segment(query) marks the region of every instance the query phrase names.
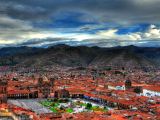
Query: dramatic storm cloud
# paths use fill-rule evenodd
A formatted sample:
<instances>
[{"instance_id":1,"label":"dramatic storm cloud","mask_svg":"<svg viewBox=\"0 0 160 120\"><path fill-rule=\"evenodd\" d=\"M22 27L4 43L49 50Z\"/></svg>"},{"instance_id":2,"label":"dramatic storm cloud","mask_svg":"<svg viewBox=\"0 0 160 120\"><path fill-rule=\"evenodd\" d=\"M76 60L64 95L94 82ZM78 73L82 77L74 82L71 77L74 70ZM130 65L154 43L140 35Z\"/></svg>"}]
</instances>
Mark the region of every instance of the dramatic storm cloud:
<instances>
[{"instance_id":1,"label":"dramatic storm cloud","mask_svg":"<svg viewBox=\"0 0 160 120\"><path fill-rule=\"evenodd\" d=\"M30 46L47 47L53 45L62 43L75 46L80 45L92 46L109 47L120 45L122 46L131 44L139 46L157 46L160 42L160 32L159 34L160 26L160 1L156 0L44 0L0 0L0 47L15 46Z\"/></svg>"}]
</instances>

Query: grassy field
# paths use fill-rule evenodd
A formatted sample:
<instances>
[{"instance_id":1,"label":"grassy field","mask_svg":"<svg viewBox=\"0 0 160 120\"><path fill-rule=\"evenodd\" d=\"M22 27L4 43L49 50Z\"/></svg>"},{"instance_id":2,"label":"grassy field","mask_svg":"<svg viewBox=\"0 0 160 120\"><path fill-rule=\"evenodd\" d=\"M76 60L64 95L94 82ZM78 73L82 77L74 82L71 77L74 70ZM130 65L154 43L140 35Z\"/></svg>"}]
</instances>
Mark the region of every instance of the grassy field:
<instances>
[{"instance_id":1,"label":"grassy field","mask_svg":"<svg viewBox=\"0 0 160 120\"><path fill-rule=\"evenodd\" d=\"M104 110L100 110L103 111L108 111L108 109L102 109Z\"/></svg>"},{"instance_id":2,"label":"grassy field","mask_svg":"<svg viewBox=\"0 0 160 120\"><path fill-rule=\"evenodd\" d=\"M61 113L59 112L55 109L60 109L58 108L51 108L49 109L56 113ZM74 112L74 110L68 109L69 108L66 109L68 113L70 113Z\"/></svg>"},{"instance_id":3,"label":"grassy field","mask_svg":"<svg viewBox=\"0 0 160 120\"><path fill-rule=\"evenodd\" d=\"M83 106L87 106L87 103L84 103Z\"/></svg>"},{"instance_id":4,"label":"grassy field","mask_svg":"<svg viewBox=\"0 0 160 120\"><path fill-rule=\"evenodd\" d=\"M58 108L51 108L49 109L56 113L61 113L56 110Z\"/></svg>"},{"instance_id":5,"label":"grassy field","mask_svg":"<svg viewBox=\"0 0 160 120\"><path fill-rule=\"evenodd\" d=\"M74 112L74 110L68 109L69 108L66 109L68 113L70 113Z\"/></svg>"},{"instance_id":6,"label":"grassy field","mask_svg":"<svg viewBox=\"0 0 160 120\"><path fill-rule=\"evenodd\" d=\"M59 103L55 103L55 107L51 106L52 104L52 102L41 102L41 104L46 105L48 105L52 107L52 108L49 109L56 113L61 113L57 111L58 110L55 110L60 108L57 108L58 104ZM89 108L87 107L88 110L99 111L108 111L108 109L104 109L102 108L98 109L97 106L94 106ZM75 111L68 108L66 108L67 112L70 113L74 112ZM80 104L78 105L87 106L87 103L79 102L84 104ZM76 102L72 103L75 104L76 104Z\"/></svg>"},{"instance_id":7,"label":"grassy field","mask_svg":"<svg viewBox=\"0 0 160 120\"><path fill-rule=\"evenodd\" d=\"M87 109L97 111L108 111L108 109L99 110L91 109L93 108L97 108L97 106L94 106L90 108L87 107ZM80 104L78 105L87 106L87 103L79 102L84 104ZM73 103L76 104L76 102Z\"/></svg>"},{"instance_id":8,"label":"grassy field","mask_svg":"<svg viewBox=\"0 0 160 120\"><path fill-rule=\"evenodd\" d=\"M56 113L61 113L55 109L59 109L61 108L57 108L58 104L59 103L55 103L55 107L52 106L52 102L39 102L42 104L46 106L47 105L51 106L50 110L51 110ZM72 110L67 108L66 111L69 113L75 112Z\"/></svg>"},{"instance_id":9,"label":"grassy field","mask_svg":"<svg viewBox=\"0 0 160 120\"><path fill-rule=\"evenodd\" d=\"M51 107L52 103L50 102L40 102L41 104L46 105L50 105ZM57 102L56 104L55 102L55 106L58 106Z\"/></svg>"},{"instance_id":10,"label":"grassy field","mask_svg":"<svg viewBox=\"0 0 160 120\"><path fill-rule=\"evenodd\" d=\"M95 106L88 108L87 106L87 109L95 111L108 111L108 109L101 109L103 110L100 109L96 110L92 108L97 108L97 106Z\"/></svg>"},{"instance_id":11,"label":"grassy field","mask_svg":"<svg viewBox=\"0 0 160 120\"><path fill-rule=\"evenodd\" d=\"M87 103L79 102L84 104L80 104L78 105L87 106ZM76 103L78 102L72 102L77 105Z\"/></svg>"}]
</instances>

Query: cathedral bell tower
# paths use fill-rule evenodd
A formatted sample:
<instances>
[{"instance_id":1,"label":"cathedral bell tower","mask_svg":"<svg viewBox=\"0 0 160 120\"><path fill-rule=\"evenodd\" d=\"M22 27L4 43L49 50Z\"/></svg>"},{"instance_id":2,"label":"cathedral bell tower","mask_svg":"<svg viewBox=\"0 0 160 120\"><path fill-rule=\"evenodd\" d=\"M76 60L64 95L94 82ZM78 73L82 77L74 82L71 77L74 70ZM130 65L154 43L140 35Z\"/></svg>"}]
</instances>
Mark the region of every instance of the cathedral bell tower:
<instances>
[{"instance_id":1,"label":"cathedral bell tower","mask_svg":"<svg viewBox=\"0 0 160 120\"><path fill-rule=\"evenodd\" d=\"M8 86L8 82L4 80L1 80L0 78L0 93L1 95L0 100L0 104L5 103L7 103L7 94Z\"/></svg>"},{"instance_id":2,"label":"cathedral bell tower","mask_svg":"<svg viewBox=\"0 0 160 120\"><path fill-rule=\"evenodd\" d=\"M132 83L129 78L127 81L126 79L125 85L125 89L126 91L130 90L130 88L132 87Z\"/></svg>"},{"instance_id":3,"label":"cathedral bell tower","mask_svg":"<svg viewBox=\"0 0 160 120\"><path fill-rule=\"evenodd\" d=\"M43 77L41 75L38 80L38 86L42 86L43 84Z\"/></svg>"},{"instance_id":4,"label":"cathedral bell tower","mask_svg":"<svg viewBox=\"0 0 160 120\"><path fill-rule=\"evenodd\" d=\"M49 81L50 87L50 92L53 93L54 92L54 88L55 84L54 85L55 81L55 78L50 78L50 83Z\"/></svg>"}]
</instances>

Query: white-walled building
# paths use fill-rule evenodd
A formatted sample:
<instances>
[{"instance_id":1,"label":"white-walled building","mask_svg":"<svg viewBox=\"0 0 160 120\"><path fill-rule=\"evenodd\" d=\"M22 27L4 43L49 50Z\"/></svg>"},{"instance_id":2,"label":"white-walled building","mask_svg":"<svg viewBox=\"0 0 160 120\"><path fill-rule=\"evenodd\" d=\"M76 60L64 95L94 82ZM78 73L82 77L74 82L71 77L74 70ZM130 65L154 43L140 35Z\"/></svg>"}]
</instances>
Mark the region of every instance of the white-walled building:
<instances>
[{"instance_id":1,"label":"white-walled building","mask_svg":"<svg viewBox=\"0 0 160 120\"><path fill-rule=\"evenodd\" d=\"M144 87L143 88L143 95L142 93L143 96L152 97L159 96L160 98L160 86L146 86Z\"/></svg>"}]
</instances>

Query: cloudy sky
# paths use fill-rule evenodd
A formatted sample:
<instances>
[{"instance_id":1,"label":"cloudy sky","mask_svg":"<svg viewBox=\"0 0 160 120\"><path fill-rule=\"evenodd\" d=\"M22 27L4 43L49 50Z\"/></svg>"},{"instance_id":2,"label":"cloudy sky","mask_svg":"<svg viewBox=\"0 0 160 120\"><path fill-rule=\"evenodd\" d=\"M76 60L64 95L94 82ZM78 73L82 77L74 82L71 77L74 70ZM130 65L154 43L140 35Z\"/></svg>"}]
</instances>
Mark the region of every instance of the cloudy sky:
<instances>
[{"instance_id":1,"label":"cloudy sky","mask_svg":"<svg viewBox=\"0 0 160 120\"><path fill-rule=\"evenodd\" d=\"M160 46L160 5L160 0L0 0L0 47L21 46L47 47L52 45L61 44L67 44L73 46L78 46L83 45L91 47L92 46L108 47L119 46L117 45L124 46L129 45L157 47Z\"/></svg>"}]
</instances>

